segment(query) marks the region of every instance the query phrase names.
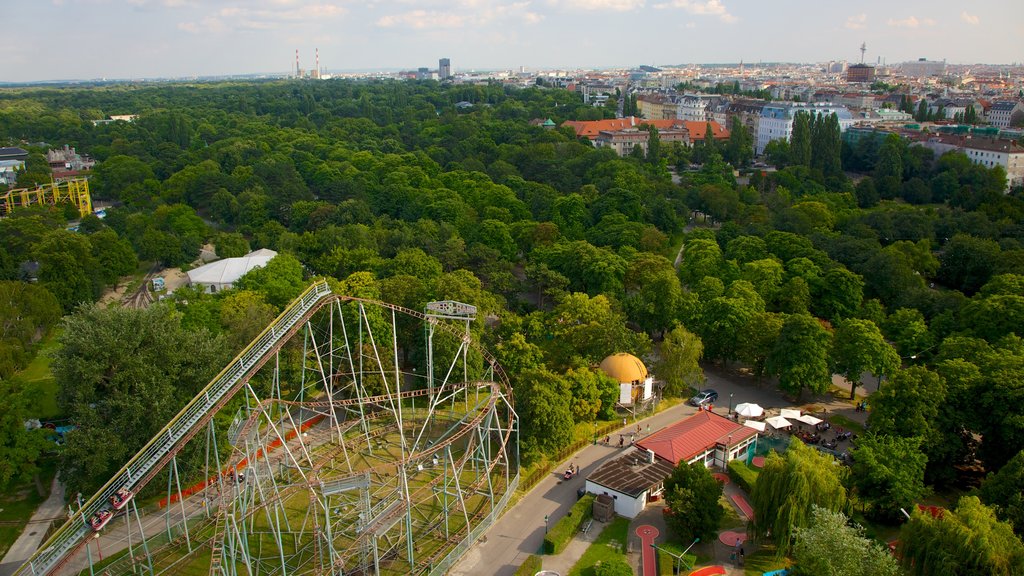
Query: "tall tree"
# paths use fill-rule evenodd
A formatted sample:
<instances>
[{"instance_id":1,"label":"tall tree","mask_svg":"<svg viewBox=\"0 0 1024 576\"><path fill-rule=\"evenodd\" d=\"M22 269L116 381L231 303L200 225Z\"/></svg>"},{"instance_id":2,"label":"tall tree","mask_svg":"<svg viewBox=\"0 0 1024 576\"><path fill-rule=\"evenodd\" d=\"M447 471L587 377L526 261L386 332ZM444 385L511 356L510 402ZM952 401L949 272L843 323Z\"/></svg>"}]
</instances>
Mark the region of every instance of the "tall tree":
<instances>
[{"instance_id":1,"label":"tall tree","mask_svg":"<svg viewBox=\"0 0 1024 576\"><path fill-rule=\"evenodd\" d=\"M908 509L925 494L924 478L926 457L920 450L921 437L905 438L872 434L859 440L853 454L852 480L861 501L868 503L870 517L888 522L894 522L901 517L900 508Z\"/></svg>"},{"instance_id":2,"label":"tall tree","mask_svg":"<svg viewBox=\"0 0 1024 576\"><path fill-rule=\"evenodd\" d=\"M899 367L900 359L895 349L886 342L878 328L872 321L852 318L841 321L837 326L833 336L833 345L830 357L834 371L844 376L851 386L851 399L855 398L855 391L864 372L869 371L877 377L887 374L891 374Z\"/></svg>"},{"instance_id":3,"label":"tall tree","mask_svg":"<svg viewBox=\"0 0 1024 576\"><path fill-rule=\"evenodd\" d=\"M796 576L815 576L827 574L831 576L898 576L901 572L896 560L885 548L864 535L864 529L858 525L849 525L846 515L812 505L810 526L796 530L793 551L794 566L790 572Z\"/></svg>"},{"instance_id":4,"label":"tall tree","mask_svg":"<svg viewBox=\"0 0 1024 576\"><path fill-rule=\"evenodd\" d=\"M797 529L810 526L813 505L835 512L847 512L849 505L845 485L846 469L836 465L833 458L794 440L782 456L772 451L768 456L755 484L751 498L755 514L752 532L758 539L776 544L779 556L785 554L792 542L792 536Z\"/></svg>"},{"instance_id":5,"label":"tall tree","mask_svg":"<svg viewBox=\"0 0 1024 576\"><path fill-rule=\"evenodd\" d=\"M703 372L699 363L703 355L703 345L701 339L680 324L667 333L661 344L657 372L666 384L664 393L669 396L677 396L686 391L687 387L699 387L703 379Z\"/></svg>"},{"instance_id":6,"label":"tall tree","mask_svg":"<svg viewBox=\"0 0 1024 576\"><path fill-rule=\"evenodd\" d=\"M569 384L560 376L544 369L531 369L521 373L513 388L517 398L516 409L520 417L520 443L523 460L528 463L544 453L553 453L571 443L574 423L571 412Z\"/></svg>"},{"instance_id":7,"label":"tall tree","mask_svg":"<svg viewBox=\"0 0 1024 576\"><path fill-rule=\"evenodd\" d=\"M1011 524L1018 536L1024 536L1024 450L1021 450L994 474L990 474L985 480L980 488L978 495L985 504L992 507L1000 519Z\"/></svg>"},{"instance_id":8,"label":"tall tree","mask_svg":"<svg viewBox=\"0 0 1024 576\"><path fill-rule=\"evenodd\" d=\"M812 149L812 138L810 126L811 118L809 114L803 110L799 110L794 115L792 133L790 140L789 151L789 160L792 165L805 166L809 166L811 161Z\"/></svg>"},{"instance_id":9,"label":"tall tree","mask_svg":"<svg viewBox=\"0 0 1024 576\"><path fill-rule=\"evenodd\" d=\"M123 462L159 431L183 405L199 391L226 361L224 342L204 331L191 332L181 328L180 317L167 305L157 305L143 310L89 306L66 318L52 365L58 388L58 406L78 428L66 435L66 444L61 455L60 470L69 492L91 492L114 474Z\"/></svg>"},{"instance_id":10,"label":"tall tree","mask_svg":"<svg viewBox=\"0 0 1024 576\"><path fill-rule=\"evenodd\" d=\"M770 373L778 376L780 388L787 393L798 397L806 388L813 393L821 393L827 390L831 383L831 375L828 365L828 352L830 345L830 335L816 318L805 314L794 314L786 318L780 331L779 338L767 360L766 369Z\"/></svg>"},{"instance_id":11,"label":"tall tree","mask_svg":"<svg viewBox=\"0 0 1024 576\"><path fill-rule=\"evenodd\" d=\"M712 541L716 536L720 521L725 513L720 501L723 491L723 485L714 478L702 461L689 464L682 460L664 483L666 505L672 513L666 515L666 523L679 539L687 543L698 537L703 541Z\"/></svg>"},{"instance_id":12,"label":"tall tree","mask_svg":"<svg viewBox=\"0 0 1024 576\"><path fill-rule=\"evenodd\" d=\"M999 521L992 510L984 505L976 496L963 496L954 510L946 510L937 517L915 510L910 520L902 528L899 539L899 552L903 567L910 575L919 576L942 574L953 576L1014 576L1024 573L1024 545L1007 523Z\"/></svg>"}]
</instances>

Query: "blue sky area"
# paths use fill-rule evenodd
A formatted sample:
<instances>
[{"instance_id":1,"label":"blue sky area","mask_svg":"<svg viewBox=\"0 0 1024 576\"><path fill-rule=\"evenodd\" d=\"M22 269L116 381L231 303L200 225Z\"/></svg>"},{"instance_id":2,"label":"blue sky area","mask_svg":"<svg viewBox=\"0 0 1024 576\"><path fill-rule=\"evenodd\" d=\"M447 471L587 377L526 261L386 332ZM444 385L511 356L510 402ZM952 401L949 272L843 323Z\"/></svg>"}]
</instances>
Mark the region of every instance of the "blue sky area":
<instances>
[{"instance_id":1,"label":"blue sky area","mask_svg":"<svg viewBox=\"0 0 1024 576\"><path fill-rule=\"evenodd\" d=\"M1024 61L1024 3L1018 0L926 1L675 0L5 0L3 33L0 37L0 82L70 79L169 77L285 72L294 67L295 49L299 50L303 68L314 67L314 48L319 48L322 67L329 70L436 68L438 57L450 57L455 70L607 67L652 64L778 61L815 62L834 60L858 61L860 42L867 42L867 60L893 63L925 57L954 63L1008 63Z\"/></svg>"}]
</instances>

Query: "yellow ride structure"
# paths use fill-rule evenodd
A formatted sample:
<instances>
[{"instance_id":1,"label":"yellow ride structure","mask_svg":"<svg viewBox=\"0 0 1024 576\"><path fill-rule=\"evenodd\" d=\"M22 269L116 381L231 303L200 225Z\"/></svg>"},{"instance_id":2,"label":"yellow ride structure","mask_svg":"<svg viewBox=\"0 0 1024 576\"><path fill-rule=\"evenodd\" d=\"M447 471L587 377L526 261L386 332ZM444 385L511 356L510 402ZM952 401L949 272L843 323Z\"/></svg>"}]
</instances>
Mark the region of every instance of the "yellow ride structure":
<instances>
[{"instance_id":1,"label":"yellow ride structure","mask_svg":"<svg viewBox=\"0 0 1024 576\"><path fill-rule=\"evenodd\" d=\"M63 203L70 203L76 206L82 216L92 213L92 206L88 180L84 178L75 178L43 185L33 189L15 189L0 193L0 217L10 214L14 209L34 205L57 205Z\"/></svg>"}]
</instances>

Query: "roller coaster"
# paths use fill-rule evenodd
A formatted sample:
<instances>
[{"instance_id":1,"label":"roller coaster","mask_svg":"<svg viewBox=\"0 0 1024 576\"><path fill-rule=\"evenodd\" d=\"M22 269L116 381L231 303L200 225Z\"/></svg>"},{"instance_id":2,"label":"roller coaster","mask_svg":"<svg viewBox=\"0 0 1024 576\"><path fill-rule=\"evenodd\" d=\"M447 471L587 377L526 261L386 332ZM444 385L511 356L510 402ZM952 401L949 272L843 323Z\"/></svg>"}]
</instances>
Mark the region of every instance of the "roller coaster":
<instances>
[{"instance_id":1,"label":"roller coaster","mask_svg":"<svg viewBox=\"0 0 1024 576\"><path fill-rule=\"evenodd\" d=\"M261 333L93 496L69 508L69 519L16 571L17 576L60 574L183 574L238 575L339 574L444 574L503 511L519 482L518 424L508 380L497 361L472 340L475 307L451 301L431 303L423 312L335 293L325 281L313 284Z\"/></svg>"},{"instance_id":2,"label":"roller coaster","mask_svg":"<svg viewBox=\"0 0 1024 576\"><path fill-rule=\"evenodd\" d=\"M86 178L72 178L43 185L28 189L14 189L0 193L0 217L7 215L16 208L37 205L57 205L63 203L73 204L78 210L80 215L84 216L92 212L92 205L88 182Z\"/></svg>"}]
</instances>

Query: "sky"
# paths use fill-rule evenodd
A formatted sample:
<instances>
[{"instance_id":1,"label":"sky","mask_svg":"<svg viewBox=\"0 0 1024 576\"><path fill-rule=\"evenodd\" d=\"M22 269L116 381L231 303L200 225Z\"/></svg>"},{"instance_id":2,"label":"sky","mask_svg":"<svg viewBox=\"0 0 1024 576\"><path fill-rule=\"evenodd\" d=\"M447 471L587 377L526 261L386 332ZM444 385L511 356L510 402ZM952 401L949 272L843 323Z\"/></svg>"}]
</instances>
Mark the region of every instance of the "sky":
<instances>
[{"instance_id":1,"label":"sky","mask_svg":"<svg viewBox=\"0 0 1024 576\"><path fill-rule=\"evenodd\" d=\"M68 79L184 77L293 71L296 48L304 69L314 68L314 50L319 48L321 67L329 71L437 68L439 58L450 57L454 71L515 69L592 68L690 63L859 61L861 42L867 43L866 61L895 63L924 57L956 64L1024 62L1024 2L1017 0L898 0L849 2L796 0L3 0L3 32L0 36L0 83Z\"/></svg>"}]
</instances>

